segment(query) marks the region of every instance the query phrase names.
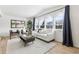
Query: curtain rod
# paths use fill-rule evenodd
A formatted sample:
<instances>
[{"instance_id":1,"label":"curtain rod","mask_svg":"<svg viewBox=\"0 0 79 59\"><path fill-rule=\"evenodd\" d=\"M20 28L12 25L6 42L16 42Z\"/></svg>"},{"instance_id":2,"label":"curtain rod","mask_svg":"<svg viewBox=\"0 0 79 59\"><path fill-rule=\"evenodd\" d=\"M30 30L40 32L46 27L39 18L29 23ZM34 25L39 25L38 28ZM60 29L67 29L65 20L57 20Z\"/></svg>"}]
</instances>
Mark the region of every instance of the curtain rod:
<instances>
[{"instance_id":1,"label":"curtain rod","mask_svg":"<svg viewBox=\"0 0 79 59\"><path fill-rule=\"evenodd\" d=\"M59 10L66 8L64 7L57 9L47 13L41 15L36 17L35 18L43 16L47 14L49 14L53 12L55 12Z\"/></svg>"}]
</instances>

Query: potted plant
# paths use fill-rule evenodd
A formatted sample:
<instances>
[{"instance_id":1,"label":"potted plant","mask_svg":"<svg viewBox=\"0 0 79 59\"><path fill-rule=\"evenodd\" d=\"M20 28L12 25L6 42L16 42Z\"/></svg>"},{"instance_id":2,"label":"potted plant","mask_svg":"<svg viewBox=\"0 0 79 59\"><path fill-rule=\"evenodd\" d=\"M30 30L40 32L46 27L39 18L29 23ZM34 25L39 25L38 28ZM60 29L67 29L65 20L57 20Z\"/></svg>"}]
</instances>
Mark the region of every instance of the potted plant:
<instances>
[{"instance_id":1,"label":"potted plant","mask_svg":"<svg viewBox=\"0 0 79 59\"><path fill-rule=\"evenodd\" d=\"M29 20L27 22L27 27L28 35L32 35L32 22L33 21Z\"/></svg>"}]
</instances>

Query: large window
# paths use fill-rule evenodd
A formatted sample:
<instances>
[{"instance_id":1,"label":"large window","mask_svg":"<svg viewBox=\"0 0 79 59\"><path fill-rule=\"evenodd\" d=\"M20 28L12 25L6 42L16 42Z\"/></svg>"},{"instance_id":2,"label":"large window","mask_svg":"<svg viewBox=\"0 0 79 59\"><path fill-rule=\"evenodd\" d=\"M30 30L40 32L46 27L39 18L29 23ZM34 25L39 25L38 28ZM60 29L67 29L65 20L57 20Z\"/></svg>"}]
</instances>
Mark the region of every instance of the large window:
<instances>
[{"instance_id":1,"label":"large window","mask_svg":"<svg viewBox=\"0 0 79 59\"><path fill-rule=\"evenodd\" d=\"M54 24L54 20L52 16L51 18L51 15L47 15L49 16L45 17L45 21L46 25L45 25L47 29L51 28L52 29Z\"/></svg>"},{"instance_id":2,"label":"large window","mask_svg":"<svg viewBox=\"0 0 79 59\"><path fill-rule=\"evenodd\" d=\"M43 28L48 29L54 29L52 28L57 29L62 29L63 27L64 14L64 9L59 11L46 15L36 18L35 23L35 29L39 29L37 28L41 29L45 29Z\"/></svg>"},{"instance_id":3,"label":"large window","mask_svg":"<svg viewBox=\"0 0 79 59\"><path fill-rule=\"evenodd\" d=\"M45 26L45 22L44 18L40 17L42 18L36 18L35 21L35 29L43 29Z\"/></svg>"},{"instance_id":4,"label":"large window","mask_svg":"<svg viewBox=\"0 0 79 59\"><path fill-rule=\"evenodd\" d=\"M52 16L51 18L51 15L48 15L43 17L37 18L36 17L35 24L35 29L46 29L44 28L48 29L52 29L54 24L53 25L54 21L53 23L54 20Z\"/></svg>"},{"instance_id":5,"label":"large window","mask_svg":"<svg viewBox=\"0 0 79 59\"><path fill-rule=\"evenodd\" d=\"M55 18L55 28L58 29L62 29L63 28L63 24L64 16L64 12L59 12L59 13L55 15L54 20Z\"/></svg>"},{"instance_id":6,"label":"large window","mask_svg":"<svg viewBox=\"0 0 79 59\"><path fill-rule=\"evenodd\" d=\"M45 27L45 22L44 17L40 17L42 18L39 18L39 28L42 29Z\"/></svg>"}]
</instances>

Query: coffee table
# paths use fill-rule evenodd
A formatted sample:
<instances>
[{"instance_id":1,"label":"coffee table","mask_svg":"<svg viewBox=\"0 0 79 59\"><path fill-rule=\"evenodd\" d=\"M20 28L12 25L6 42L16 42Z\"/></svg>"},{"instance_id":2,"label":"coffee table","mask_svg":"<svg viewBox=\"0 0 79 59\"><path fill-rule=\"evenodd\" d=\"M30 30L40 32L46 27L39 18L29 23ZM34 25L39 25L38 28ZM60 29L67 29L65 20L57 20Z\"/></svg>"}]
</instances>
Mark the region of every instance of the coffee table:
<instances>
[{"instance_id":1,"label":"coffee table","mask_svg":"<svg viewBox=\"0 0 79 59\"><path fill-rule=\"evenodd\" d=\"M28 35L25 36L21 35L20 38L24 43L24 45L25 47L27 43L32 42L36 39L35 38L34 36L26 36Z\"/></svg>"}]
</instances>

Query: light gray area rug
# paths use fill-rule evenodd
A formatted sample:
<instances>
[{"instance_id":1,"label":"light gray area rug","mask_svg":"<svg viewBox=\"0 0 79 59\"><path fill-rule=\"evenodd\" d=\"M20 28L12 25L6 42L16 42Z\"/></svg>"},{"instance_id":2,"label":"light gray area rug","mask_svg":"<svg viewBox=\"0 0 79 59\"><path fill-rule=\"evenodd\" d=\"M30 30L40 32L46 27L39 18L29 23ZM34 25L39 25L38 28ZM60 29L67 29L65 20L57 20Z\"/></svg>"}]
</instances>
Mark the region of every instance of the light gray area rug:
<instances>
[{"instance_id":1,"label":"light gray area rug","mask_svg":"<svg viewBox=\"0 0 79 59\"><path fill-rule=\"evenodd\" d=\"M5 53L10 54L44 54L45 53L56 45L57 44L53 42L49 43L44 42L40 40L36 39L35 40L33 43L29 43L26 47L24 47L24 43L18 38L14 38L16 39L9 40L7 46L7 52Z\"/></svg>"}]
</instances>

